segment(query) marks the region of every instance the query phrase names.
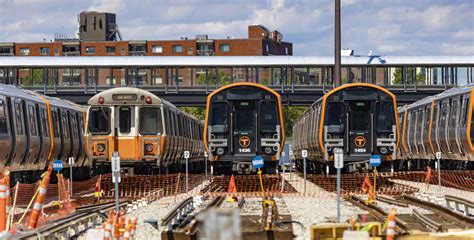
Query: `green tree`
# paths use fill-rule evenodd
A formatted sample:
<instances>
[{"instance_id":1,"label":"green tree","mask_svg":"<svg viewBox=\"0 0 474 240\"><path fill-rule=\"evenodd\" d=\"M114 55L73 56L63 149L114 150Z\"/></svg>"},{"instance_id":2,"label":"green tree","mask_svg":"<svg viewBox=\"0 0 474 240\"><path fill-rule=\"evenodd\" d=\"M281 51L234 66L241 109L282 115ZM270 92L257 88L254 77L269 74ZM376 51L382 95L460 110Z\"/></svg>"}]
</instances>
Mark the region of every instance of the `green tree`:
<instances>
[{"instance_id":1,"label":"green tree","mask_svg":"<svg viewBox=\"0 0 474 240\"><path fill-rule=\"evenodd\" d=\"M194 116L198 119L200 120L204 120L205 116L205 107L180 107L181 110L189 114Z\"/></svg>"},{"instance_id":2,"label":"green tree","mask_svg":"<svg viewBox=\"0 0 474 240\"><path fill-rule=\"evenodd\" d=\"M287 137L292 135L293 127L293 126L295 122L303 113L307 108L308 107L296 106L284 106L283 109L283 114L285 130L285 134Z\"/></svg>"},{"instance_id":3,"label":"green tree","mask_svg":"<svg viewBox=\"0 0 474 240\"><path fill-rule=\"evenodd\" d=\"M403 69L401 68L396 68L393 75L393 80L392 84L403 84ZM412 78L413 74L416 70L416 68L412 67L408 67L404 69L406 70L405 76L408 78L407 81L408 84L413 84L413 82ZM420 72L416 74L416 80L417 84L421 84L425 83L426 79L426 75L424 73Z\"/></svg>"},{"instance_id":4,"label":"green tree","mask_svg":"<svg viewBox=\"0 0 474 240\"><path fill-rule=\"evenodd\" d=\"M208 74L208 84L211 85L217 85L217 84L221 85L225 85L230 83L231 81L231 77L227 74L223 72L219 72L218 74L219 78L217 80L215 70L209 70L207 76ZM200 74L197 79L197 83L200 85L205 85L206 81L206 74Z\"/></svg>"},{"instance_id":5,"label":"green tree","mask_svg":"<svg viewBox=\"0 0 474 240\"><path fill-rule=\"evenodd\" d=\"M43 69L33 69L31 75L29 75L22 79L21 84L23 86L38 86L43 84Z\"/></svg>"}]
</instances>

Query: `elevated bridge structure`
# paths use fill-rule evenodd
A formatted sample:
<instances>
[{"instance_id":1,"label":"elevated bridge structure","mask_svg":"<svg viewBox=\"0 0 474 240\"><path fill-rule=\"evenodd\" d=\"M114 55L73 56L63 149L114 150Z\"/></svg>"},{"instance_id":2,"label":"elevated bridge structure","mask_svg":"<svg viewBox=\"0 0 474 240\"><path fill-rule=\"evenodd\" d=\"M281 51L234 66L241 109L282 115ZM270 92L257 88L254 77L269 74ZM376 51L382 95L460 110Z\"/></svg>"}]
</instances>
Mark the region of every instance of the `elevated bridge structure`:
<instances>
[{"instance_id":1,"label":"elevated bridge structure","mask_svg":"<svg viewBox=\"0 0 474 240\"><path fill-rule=\"evenodd\" d=\"M333 79L334 58L330 56L280 56L222 57L212 56L208 57L196 56L182 57L156 56L85 57L81 56L69 57L44 57L10 56L0 58L0 83L11 84L61 98L65 98L80 104L85 104L90 97L101 91L111 88L123 86L130 86L142 88L168 100L178 106L203 106L207 95L215 89L223 85L235 82L254 82L269 86L281 94L284 103L290 105L308 105L335 87ZM440 92L452 87L473 83L474 56L348 56L342 58L341 83L365 82L380 85L395 93L399 104L403 105Z\"/></svg>"}]
</instances>

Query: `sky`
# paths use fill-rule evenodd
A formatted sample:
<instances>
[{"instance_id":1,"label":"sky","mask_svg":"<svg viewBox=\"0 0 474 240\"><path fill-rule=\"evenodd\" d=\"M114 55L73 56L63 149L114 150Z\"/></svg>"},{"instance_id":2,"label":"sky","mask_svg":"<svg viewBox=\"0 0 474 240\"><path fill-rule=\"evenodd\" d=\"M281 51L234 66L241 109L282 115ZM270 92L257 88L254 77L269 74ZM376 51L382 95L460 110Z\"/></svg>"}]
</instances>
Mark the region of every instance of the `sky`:
<instances>
[{"instance_id":1,"label":"sky","mask_svg":"<svg viewBox=\"0 0 474 240\"><path fill-rule=\"evenodd\" d=\"M294 55L332 55L334 46L334 0L142 0L0 0L0 42L34 42L49 41L54 38L55 33L74 35L77 30L77 15L83 10L112 12L117 14L117 23L125 40L149 40L191 38L199 34L208 34L210 38L224 38L228 37L247 38L247 26L253 24L261 24L272 30L276 29L283 34L283 40L294 43ZM371 51L376 54L385 55L474 55L474 0L341 0L342 48L354 49L356 54L364 55Z\"/></svg>"}]
</instances>

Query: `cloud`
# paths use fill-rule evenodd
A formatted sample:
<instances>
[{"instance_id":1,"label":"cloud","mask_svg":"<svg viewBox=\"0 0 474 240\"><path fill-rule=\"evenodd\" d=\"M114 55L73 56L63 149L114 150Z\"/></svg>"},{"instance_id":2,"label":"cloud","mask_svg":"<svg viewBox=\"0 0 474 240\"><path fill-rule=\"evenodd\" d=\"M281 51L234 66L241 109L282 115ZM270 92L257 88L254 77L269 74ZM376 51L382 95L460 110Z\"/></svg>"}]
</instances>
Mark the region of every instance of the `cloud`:
<instances>
[{"instance_id":1,"label":"cloud","mask_svg":"<svg viewBox=\"0 0 474 240\"><path fill-rule=\"evenodd\" d=\"M51 39L54 33L74 33L77 28L77 14L83 10L117 12L117 22L125 39L178 39L182 37L193 37L198 34L208 34L212 38L224 38L228 36L243 38L247 36L247 26L251 24L262 24L271 30L276 29L282 33L285 41L294 42L294 55L333 55L334 21L334 0L270 0L260 1L238 0L145 0L141 1L121 0L0 0L2 7L0 11L0 42L15 41L40 41L44 38ZM342 47L356 50L356 54L366 54L370 49L375 52L396 55L474 54L474 2L459 0L423 0L411 1L389 0L384 1L374 0L341 0Z\"/></svg>"},{"instance_id":2,"label":"cloud","mask_svg":"<svg viewBox=\"0 0 474 240\"><path fill-rule=\"evenodd\" d=\"M93 0L92 4L88 7L87 11L112 12L117 13L118 13L124 8L126 4L124 0ZM137 1L129 1L128 4L141 4Z\"/></svg>"}]
</instances>

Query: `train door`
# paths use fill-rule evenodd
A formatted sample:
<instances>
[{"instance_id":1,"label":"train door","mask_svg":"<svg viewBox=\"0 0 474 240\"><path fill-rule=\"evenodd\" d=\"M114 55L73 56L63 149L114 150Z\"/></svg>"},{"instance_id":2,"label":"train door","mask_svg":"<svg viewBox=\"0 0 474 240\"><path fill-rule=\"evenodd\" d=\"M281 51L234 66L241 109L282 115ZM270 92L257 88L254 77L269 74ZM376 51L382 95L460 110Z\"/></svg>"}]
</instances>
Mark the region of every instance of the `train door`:
<instances>
[{"instance_id":1,"label":"train door","mask_svg":"<svg viewBox=\"0 0 474 240\"><path fill-rule=\"evenodd\" d=\"M135 128L135 106L117 106L115 109L115 129L118 130L117 134L118 142L117 144L120 157L125 160L136 160L137 156L137 148Z\"/></svg>"},{"instance_id":2,"label":"train door","mask_svg":"<svg viewBox=\"0 0 474 240\"><path fill-rule=\"evenodd\" d=\"M348 129L349 145L349 151L350 155L371 155L373 150L372 146L373 123L373 112L370 110L374 108L371 107L372 101L348 101L349 113L347 116L349 117L348 121L350 125Z\"/></svg>"},{"instance_id":3,"label":"train door","mask_svg":"<svg viewBox=\"0 0 474 240\"><path fill-rule=\"evenodd\" d=\"M251 100L245 101L234 101L233 106L234 106L233 113L234 111L233 122L234 130L233 134L234 154L253 155L256 153L258 141L256 137L257 136L256 131L257 114L255 101Z\"/></svg>"}]
</instances>

